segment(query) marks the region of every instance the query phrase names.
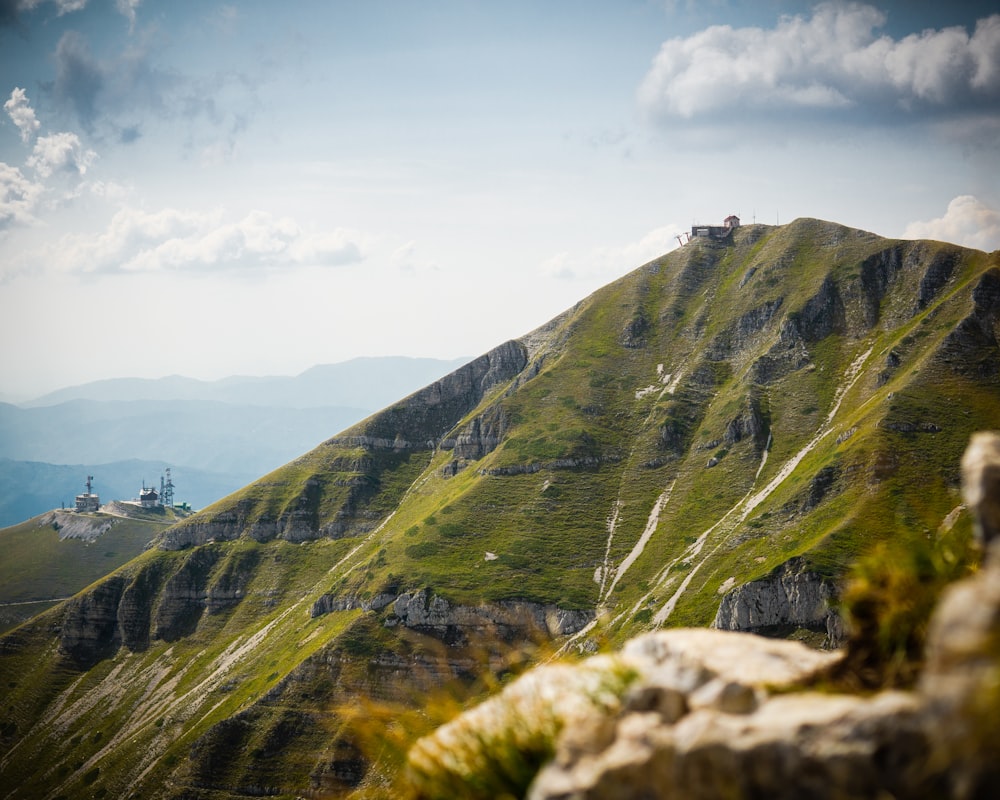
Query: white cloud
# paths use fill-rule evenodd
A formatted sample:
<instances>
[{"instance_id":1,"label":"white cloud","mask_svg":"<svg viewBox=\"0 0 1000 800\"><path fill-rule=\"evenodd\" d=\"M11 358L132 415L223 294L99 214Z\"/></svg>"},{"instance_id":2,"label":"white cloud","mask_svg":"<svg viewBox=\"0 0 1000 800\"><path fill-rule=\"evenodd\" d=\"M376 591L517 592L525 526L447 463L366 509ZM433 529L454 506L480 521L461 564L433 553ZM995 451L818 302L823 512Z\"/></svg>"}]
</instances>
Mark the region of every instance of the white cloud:
<instances>
[{"instance_id":1,"label":"white cloud","mask_svg":"<svg viewBox=\"0 0 1000 800\"><path fill-rule=\"evenodd\" d=\"M69 270L89 272L153 272L175 270L205 271L340 265L360 261L363 257L360 235L343 229L314 234L304 233L291 218L274 216L264 211L252 211L237 222L226 221L222 211L206 213L168 208L152 213L126 207L116 213L105 232L95 237L80 237L64 241L59 249L59 266Z\"/></svg>"},{"instance_id":2,"label":"white cloud","mask_svg":"<svg viewBox=\"0 0 1000 800\"><path fill-rule=\"evenodd\" d=\"M15 86L10 97L4 104L4 108L15 125L19 129L22 141L27 144L37 132L40 126L34 112L29 103L24 89Z\"/></svg>"},{"instance_id":3,"label":"white cloud","mask_svg":"<svg viewBox=\"0 0 1000 800\"><path fill-rule=\"evenodd\" d=\"M55 0L59 15L61 15L77 11L84 9L87 3L87 0Z\"/></svg>"},{"instance_id":4,"label":"white cloud","mask_svg":"<svg viewBox=\"0 0 1000 800\"><path fill-rule=\"evenodd\" d=\"M0 161L0 231L15 225L26 225L35 222L33 213L43 189L41 185L26 178L19 169Z\"/></svg>"},{"instance_id":5,"label":"white cloud","mask_svg":"<svg viewBox=\"0 0 1000 800\"><path fill-rule=\"evenodd\" d=\"M34 138L34 145L23 166L34 170L34 179L26 177L21 168L0 162L0 230L36 223L35 213L46 207L45 199L52 201L51 208L72 200L88 189L96 196L111 196L111 186L100 181L92 185L79 180L84 176L97 158L97 153L84 147L76 133L62 132L46 136L37 136L40 124L23 89L16 87L4 105L5 110L20 132L22 140L27 144ZM70 181L60 180L57 187L49 184L52 176L69 177Z\"/></svg>"},{"instance_id":6,"label":"white cloud","mask_svg":"<svg viewBox=\"0 0 1000 800\"><path fill-rule=\"evenodd\" d=\"M53 0L53 3L56 7L59 16L69 13L79 11L85 8L87 4L87 0ZM43 4L44 0L19 0L18 6L18 10L23 11L29 11Z\"/></svg>"},{"instance_id":7,"label":"white cloud","mask_svg":"<svg viewBox=\"0 0 1000 800\"><path fill-rule=\"evenodd\" d=\"M950 242L989 252L1000 248L1000 210L990 208L972 195L963 195L953 199L942 217L926 221L920 221L909 224L903 234L903 238L912 239L931 239Z\"/></svg>"},{"instance_id":8,"label":"white cloud","mask_svg":"<svg viewBox=\"0 0 1000 800\"><path fill-rule=\"evenodd\" d=\"M611 280L627 273L677 247L677 236L685 232L684 228L674 225L669 225L653 229L637 240L623 245L599 247L579 256L574 256L567 252L560 252L545 260L539 267L541 273L549 278L561 280L597 280L602 282Z\"/></svg>"},{"instance_id":9,"label":"white cloud","mask_svg":"<svg viewBox=\"0 0 1000 800\"><path fill-rule=\"evenodd\" d=\"M136 10L141 3L141 0L116 0L116 9L128 19L129 23L130 32L133 30L136 22Z\"/></svg>"},{"instance_id":10,"label":"white cloud","mask_svg":"<svg viewBox=\"0 0 1000 800\"><path fill-rule=\"evenodd\" d=\"M880 114L890 111L908 113L966 108L1000 98L1000 14L979 20L971 36L961 27L925 31L897 40L874 32L885 24L886 16L873 6L854 3L821 3L814 8L811 17L796 16L782 17L774 28L713 26L686 38L674 38L663 43L638 91L640 105L654 117L691 119L704 114L730 110L757 111L792 110L828 111L855 108Z\"/></svg>"},{"instance_id":11,"label":"white cloud","mask_svg":"<svg viewBox=\"0 0 1000 800\"><path fill-rule=\"evenodd\" d=\"M85 149L77 135L69 132L61 132L48 136L38 137L33 152L26 162L27 166L32 167L41 178L46 178L59 170L83 176L98 156L93 150Z\"/></svg>"}]
</instances>

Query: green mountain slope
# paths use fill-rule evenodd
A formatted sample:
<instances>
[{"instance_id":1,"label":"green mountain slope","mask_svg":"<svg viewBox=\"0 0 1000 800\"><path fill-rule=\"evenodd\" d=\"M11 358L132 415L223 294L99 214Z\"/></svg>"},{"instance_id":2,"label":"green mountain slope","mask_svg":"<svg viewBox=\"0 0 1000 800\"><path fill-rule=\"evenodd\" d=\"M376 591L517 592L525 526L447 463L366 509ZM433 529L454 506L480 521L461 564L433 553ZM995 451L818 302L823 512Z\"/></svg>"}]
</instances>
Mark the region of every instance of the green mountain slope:
<instances>
[{"instance_id":1,"label":"green mountain slope","mask_svg":"<svg viewBox=\"0 0 1000 800\"><path fill-rule=\"evenodd\" d=\"M177 521L180 513L165 509L145 510L121 504L116 509L119 513L81 513L53 510L17 525L0 529L0 631L6 631L74 594L140 554L162 530Z\"/></svg>"},{"instance_id":2,"label":"green mountain slope","mask_svg":"<svg viewBox=\"0 0 1000 800\"><path fill-rule=\"evenodd\" d=\"M376 784L343 711L360 696L403 701L450 680L467 681L520 643L549 635L583 651L661 625L767 626L779 618L753 616L786 573L799 594L828 591L852 561L880 541L933 534L945 523L969 531L959 509L958 462L971 431L1000 426L1000 257L940 243L889 240L829 223L805 218L783 227L745 226L724 241L696 240L610 284L537 331L499 347L161 534L159 545L70 601L3 638L4 727L0 778L12 796L220 797L338 793ZM814 615L801 624L827 624Z\"/></svg>"}]
</instances>

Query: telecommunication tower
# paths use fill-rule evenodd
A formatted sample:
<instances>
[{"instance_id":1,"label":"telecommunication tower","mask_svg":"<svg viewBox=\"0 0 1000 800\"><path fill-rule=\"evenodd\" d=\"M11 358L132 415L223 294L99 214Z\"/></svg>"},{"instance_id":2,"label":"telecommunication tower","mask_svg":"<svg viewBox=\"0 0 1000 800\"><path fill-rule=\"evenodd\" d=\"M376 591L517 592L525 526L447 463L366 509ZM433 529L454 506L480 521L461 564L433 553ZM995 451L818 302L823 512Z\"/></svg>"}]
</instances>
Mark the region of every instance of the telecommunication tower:
<instances>
[{"instance_id":1,"label":"telecommunication tower","mask_svg":"<svg viewBox=\"0 0 1000 800\"><path fill-rule=\"evenodd\" d=\"M168 466L165 471L165 477L161 476L161 491L160 496L162 505L168 508L173 507L174 501L174 486L171 477L171 471Z\"/></svg>"}]
</instances>

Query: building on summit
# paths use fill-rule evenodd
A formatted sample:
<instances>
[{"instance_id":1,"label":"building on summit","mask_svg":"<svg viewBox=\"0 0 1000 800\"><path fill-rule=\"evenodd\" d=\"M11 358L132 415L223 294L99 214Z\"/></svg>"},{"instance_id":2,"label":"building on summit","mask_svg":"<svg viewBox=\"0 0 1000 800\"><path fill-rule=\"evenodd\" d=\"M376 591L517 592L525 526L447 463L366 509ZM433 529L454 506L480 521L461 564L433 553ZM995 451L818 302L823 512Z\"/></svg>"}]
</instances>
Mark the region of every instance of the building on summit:
<instances>
[{"instance_id":1,"label":"building on summit","mask_svg":"<svg viewBox=\"0 0 1000 800\"><path fill-rule=\"evenodd\" d=\"M79 512L95 512L99 510L100 506L100 500L99 495L92 493L92 486L93 476L88 475L86 481L86 493L75 496L75 510Z\"/></svg>"},{"instance_id":2,"label":"building on summit","mask_svg":"<svg viewBox=\"0 0 1000 800\"><path fill-rule=\"evenodd\" d=\"M139 505L143 508L174 507L174 486L171 475L171 471L169 467L165 471L165 475L161 475L159 492L152 486L146 486L144 480L139 497Z\"/></svg>"},{"instance_id":3,"label":"building on summit","mask_svg":"<svg viewBox=\"0 0 1000 800\"><path fill-rule=\"evenodd\" d=\"M716 226L701 224L693 225L691 231L690 238L704 238L723 239L729 236L734 229L740 227L740 220L738 216L734 215L727 216L721 226Z\"/></svg>"},{"instance_id":4,"label":"building on summit","mask_svg":"<svg viewBox=\"0 0 1000 800\"><path fill-rule=\"evenodd\" d=\"M139 496L139 505L143 508L157 508L160 504L160 496L153 487L147 487L144 482Z\"/></svg>"}]
</instances>

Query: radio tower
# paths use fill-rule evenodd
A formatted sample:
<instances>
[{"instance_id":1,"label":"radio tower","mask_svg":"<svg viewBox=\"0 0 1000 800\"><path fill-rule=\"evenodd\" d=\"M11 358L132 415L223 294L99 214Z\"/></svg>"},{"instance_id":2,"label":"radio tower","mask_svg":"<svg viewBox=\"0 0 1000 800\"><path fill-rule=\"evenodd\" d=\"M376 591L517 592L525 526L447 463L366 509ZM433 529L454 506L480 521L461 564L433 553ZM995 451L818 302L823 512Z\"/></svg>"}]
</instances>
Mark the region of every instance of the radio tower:
<instances>
[{"instance_id":1,"label":"radio tower","mask_svg":"<svg viewBox=\"0 0 1000 800\"><path fill-rule=\"evenodd\" d=\"M174 503L174 486L172 482L170 467L165 469L165 479L161 476L161 501L162 505L168 508L172 508Z\"/></svg>"}]
</instances>

